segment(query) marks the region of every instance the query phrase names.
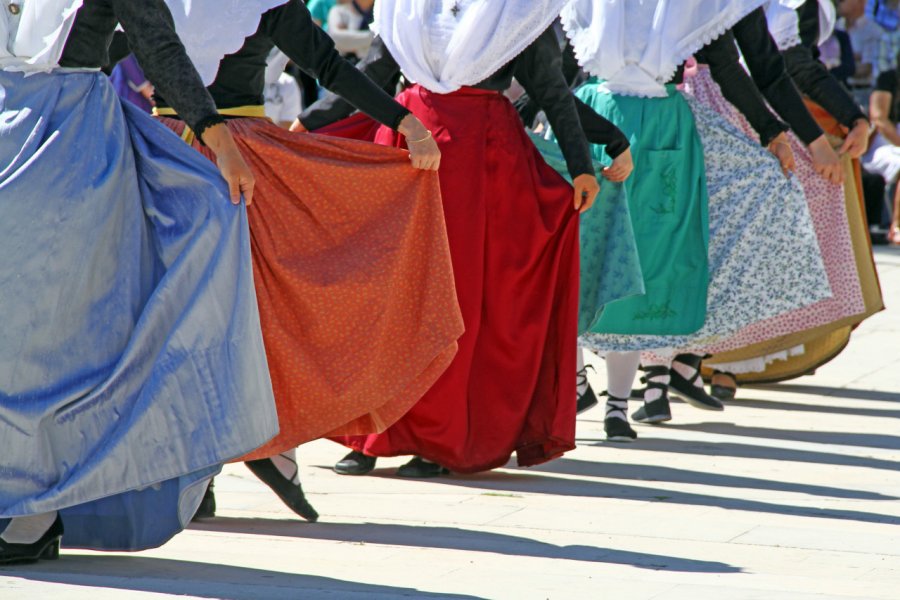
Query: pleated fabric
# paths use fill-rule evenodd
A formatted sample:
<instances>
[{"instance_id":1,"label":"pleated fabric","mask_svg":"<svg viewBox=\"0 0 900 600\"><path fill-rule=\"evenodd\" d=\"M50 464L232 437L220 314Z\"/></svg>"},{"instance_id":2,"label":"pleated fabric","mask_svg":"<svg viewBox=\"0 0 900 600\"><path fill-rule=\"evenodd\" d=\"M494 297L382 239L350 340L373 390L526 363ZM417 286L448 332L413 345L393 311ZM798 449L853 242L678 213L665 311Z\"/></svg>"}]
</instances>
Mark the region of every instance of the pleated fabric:
<instances>
[{"instance_id":1,"label":"pleated fabric","mask_svg":"<svg viewBox=\"0 0 900 600\"><path fill-rule=\"evenodd\" d=\"M432 131L443 153L440 181L458 295L466 329L459 341L459 352L447 371L408 414L382 434L342 439L348 446L374 456L419 455L461 474L482 471L504 465L515 451L519 465L540 464L574 448L576 340L578 289L578 215L572 206L572 187L545 163L527 135L511 103L499 93L471 88L440 96L415 85L397 97ZM395 147L403 142L397 134L383 127L376 140Z\"/></svg>"},{"instance_id":2,"label":"pleated fabric","mask_svg":"<svg viewBox=\"0 0 900 600\"><path fill-rule=\"evenodd\" d=\"M413 169L405 151L364 142L287 132L264 118L236 118L227 124L257 178L253 204L248 210L256 291L281 431L274 440L245 459L267 457L323 436L380 433L403 416L444 372L453 357L464 328L457 301L437 174ZM176 119L162 120L178 133L185 125ZM209 158L211 151L195 142L194 146Z\"/></svg>"},{"instance_id":3,"label":"pleated fabric","mask_svg":"<svg viewBox=\"0 0 900 600\"><path fill-rule=\"evenodd\" d=\"M172 133L130 104L120 102L106 77L100 73L0 74L0 302L4 315L0 339L0 478L0 518L61 510L67 546L113 550L136 550L160 545L184 527L192 517L208 479L225 463L263 445L278 431L252 280L246 210L229 202L226 184L213 166L188 149Z\"/></svg>"}]
</instances>

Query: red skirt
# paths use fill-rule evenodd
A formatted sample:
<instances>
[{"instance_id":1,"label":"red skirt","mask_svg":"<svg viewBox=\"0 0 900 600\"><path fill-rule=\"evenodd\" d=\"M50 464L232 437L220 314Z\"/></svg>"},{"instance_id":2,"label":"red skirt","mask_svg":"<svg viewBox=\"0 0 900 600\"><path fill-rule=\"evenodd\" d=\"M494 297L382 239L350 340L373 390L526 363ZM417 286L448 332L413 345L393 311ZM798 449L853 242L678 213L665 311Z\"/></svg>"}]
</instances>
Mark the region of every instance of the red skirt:
<instances>
[{"instance_id":1,"label":"red skirt","mask_svg":"<svg viewBox=\"0 0 900 600\"><path fill-rule=\"evenodd\" d=\"M454 355L463 327L457 302L436 174L412 169L406 152L358 141L290 133L264 119L244 118L229 120L227 124L256 178L254 202L248 211L255 282L263 334L279 418L280 433L273 441L242 460L267 457L323 436L363 434L382 431L403 416L445 370ZM165 124L180 134L184 127L181 120L163 119ZM193 145L210 158L209 148Z\"/></svg>"},{"instance_id":2,"label":"red skirt","mask_svg":"<svg viewBox=\"0 0 900 600\"><path fill-rule=\"evenodd\" d=\"M469 88L440 96L415 85L398 97L432 132L442 152L440 183L458 297L465 325L458 352L449 368L412 410L384 433L338 440L352 448L374 456L418 455L460 473L480 472L504 465L515 451L519 465L533 465L548 461L575 447L575 386L579 268L578 214L573 207L573 188L547 164L529 139L511 103L499 93ZM390 129L382 128L375 139L382 144L400 146L401 138Z\"/></svg>"}]
</instances>

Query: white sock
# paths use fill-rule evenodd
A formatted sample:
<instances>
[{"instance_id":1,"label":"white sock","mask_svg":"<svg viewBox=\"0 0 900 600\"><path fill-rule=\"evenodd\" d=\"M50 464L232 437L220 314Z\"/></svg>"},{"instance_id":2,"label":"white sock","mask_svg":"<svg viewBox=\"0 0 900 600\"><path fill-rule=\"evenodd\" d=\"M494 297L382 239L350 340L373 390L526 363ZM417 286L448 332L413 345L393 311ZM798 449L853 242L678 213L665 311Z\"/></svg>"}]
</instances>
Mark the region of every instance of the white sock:
<instances>
[{"instance_id":1,"label":"white sock","mask_svg":"<svg viewBox=\"0 0 900 600\"><path fill-rule=\"evenodd\" d=\"M274 456L270 459L284 478L289 480L296 485L300 484L299 475L299 471L296 456L296 448Z\"/></svg>"},{"instance_id":2,"label":"white sock","mask_svg":"<svg viewBox=\"0 0 900 600\"><path fill-rule=\"evenodd\" d=\"M636 351L632 352L610 352L605 356L608 382L607 389L609 394L617 398L630 398L631 392L640 362L640 353Z\"/></svg>"},{"instance_id":3,"label":"white sock","mask_svg":"<svg viewBox=\"0 0 900 600\"><path fill-rule=\"evenodd\" d=\"M7 527L0 536L5 542L13 544L31 544L36 542L46 533L56 520L57 514L57 510L52 512L13 518Z\"/></svg>"}]
</instances>

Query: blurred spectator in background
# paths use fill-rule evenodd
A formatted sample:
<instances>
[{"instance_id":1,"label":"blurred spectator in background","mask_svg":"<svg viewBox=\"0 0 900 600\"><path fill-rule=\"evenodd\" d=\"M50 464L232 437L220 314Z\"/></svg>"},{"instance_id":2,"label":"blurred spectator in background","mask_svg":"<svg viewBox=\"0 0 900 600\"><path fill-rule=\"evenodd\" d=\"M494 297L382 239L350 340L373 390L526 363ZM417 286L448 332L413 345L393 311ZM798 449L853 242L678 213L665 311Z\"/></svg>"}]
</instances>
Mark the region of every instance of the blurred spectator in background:
<instances>
[{"instance_id":1,"label":"blurred spectator in background","mask_svg":"<svg viewBox=\"0 0 900 600\"><path fill-rule=\"evenodd\" d=\"M314 22L325 30L327 31L327 21L330 10L334 7L338 0L306 0L307 7L311 14Z\"/></svg>"},{"instance_id":2,"label":"blurred spectator in background","mask_svg":"<svg viewBox=\"0 0 900 600\"><path fill-rule=\"evenodd\" d=\"M347 58L358 60L366 57L374 35L370 28L373 21L373 14L374 0L338 0L337 4L328 12L327 31L334 41L338 51Z\"/></svg>"},{"instance_id":3,"label":"blurred spectator in background","mask_svg":"<svg viewBox=\"0 0 900 600\"><path fill-rule=\"evenodd\" d=\"M831 74L845 86L851 88L850 80L858 70L851 41L847 32L836 28L832 33L819 47L819 58L826 66Z\"/></svg>"},{"instance_id":4,"label":"blurred spectator in background","mask_svg":"<svg viewBox=\"0 0 900 600\"><path fill-rule=\"evenodd\" d=\"M881 38L886 34L885 30L865 15L866 9L866 0L837 0L837 11L841 18L838 24L838 29L845 31L849 37L855 62L855 72L847 79L850 86L856 88L871 88L874 82L875 72L878 60Z\"/></svg>"},{"instance_id":5,"label":"blurred spectator in background","mask_svg":"<svg viewBox=\"0 0 900 600\"><path fill-rule=\"evenodd\" d=\"M265 100L265 113L273 122L283 128L288 129L301 112L301 100L300 89L296 80L293 76L284 71L289 61L288 57L275 47L267 59L264 94Z\"/></svg>"},{"instance_id":6,"label":"blurred spectator in background","mask_svg":"<svg viewBox=\"0 0 900 600\"><path fill-rule=\"evenodd\" d=\"M868 171L882 176L890 187L896 189L887 196L894 198L893 202L888 202L890 214L888 236L893 243L900 243L900 198L897 194L897 182L900 175L900 133L897 126L900 121L900 76L898 76L897 62L900 56L896 56L893 68L880 73L870 100L870 119L875 129L875 135L868 151L863 160L863 166Z\"/></svg>"}]
</instances>

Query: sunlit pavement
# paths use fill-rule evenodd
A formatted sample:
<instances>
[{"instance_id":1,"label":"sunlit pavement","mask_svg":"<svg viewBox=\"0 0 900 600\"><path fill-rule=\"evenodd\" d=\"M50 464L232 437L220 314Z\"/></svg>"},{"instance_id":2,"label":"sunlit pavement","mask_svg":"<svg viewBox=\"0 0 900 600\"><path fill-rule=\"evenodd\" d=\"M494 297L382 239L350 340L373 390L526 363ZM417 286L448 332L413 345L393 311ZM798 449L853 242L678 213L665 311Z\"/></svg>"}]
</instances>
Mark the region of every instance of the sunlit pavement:
<instances>
[{"instance_id":1,"label":"sunlit pavement","mask_svg":"<svg viewBox=\"0 0 900 600\"><path fill-rule=\"evenodd\" d=\"M135 554L66 552L59 561L0 570L0 599L99 599L182 597L234 599L383 598L435 598L741 600L899 599L900 595L900 305L900 250L876 251L888 310L864 323L843 354L816 374L781 385L746 389L724 413L704 413L675 403L675 421L664 427L637 426L641 438L630 446L605 443L600 407L583 415L578 424L578 449L553 463L531 469L508 468L477 476L455 476L412 482L391 476L404 459L382 460L372 477L338 477L329 468L346 450L330 442L317 442L301 449L303 483L323 519L315 525L298 521L242 466L229 466L217 480L218 518L193 526L161 549ZM603 390L602 362L594 385Z\"/></svg>"}]
</instances>

